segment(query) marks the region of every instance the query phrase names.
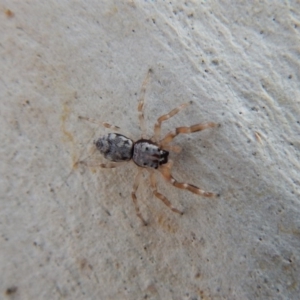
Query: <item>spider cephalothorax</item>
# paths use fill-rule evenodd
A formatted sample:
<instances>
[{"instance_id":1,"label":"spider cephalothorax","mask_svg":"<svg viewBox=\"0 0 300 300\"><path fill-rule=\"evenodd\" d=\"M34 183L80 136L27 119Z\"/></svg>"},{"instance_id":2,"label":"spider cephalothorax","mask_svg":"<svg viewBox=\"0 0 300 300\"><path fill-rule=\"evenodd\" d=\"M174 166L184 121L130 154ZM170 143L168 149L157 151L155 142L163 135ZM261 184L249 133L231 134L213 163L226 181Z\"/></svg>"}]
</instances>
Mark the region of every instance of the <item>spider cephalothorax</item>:
<instances>
[{"instance_id":1,"label":"spider cephalothorax","mask_svg":"<svg viewBox=\"0 0 300 300\"><path fill-rule=\"evenodd\" d=\"M133 155L132 159L138 166L143 167L150 167L156 169L160 166L160 165L165 164L168 162L168 158L169 152L165 150L159 148L155 143L150 140L145 139L141 139L134 143L133 151Z\"/></svg>"},{"instance_id":2,"label":"spider cephalothorax","mask_svg":"<svg viewBox=\"0 0 300 300\"><path fill-rule=\"evenodd\" d=\"M171 174L172 162L169 158L169 151L180 152L182 148L170 144L177 135L196 132L209 128L215 127L218 125L212 122L197 124L187 127L177 127L174 132L170 132L163 138L160 137L161 127L162 122L167 120L189 105L189 103L182 104L168 113L158 118L154 126L154 136L150 139L145 139L145 129L143 112L145 91L151 69L148 74L142 86L141 96L138 105L139 119L143 137L135 142L131 139L123 135L116 133L110 133L99 138L95 143L96 147L103 155L107 159L112 163L95 163L102 168L114 168L121 165L125 162L132 160L140 168L135 178L131 195L134 203L137 215L146 226L146 222L142 216L137 203L136 193L143 170L145 169L149 172L150 178L150 182L154 195L158 198L173 211L182 215L182 212L174 207L168 199L157 191L157 183L155 169L169 182L173 185L178 188L187 190L193 193L207 197L212 197L216 195L203 190L191 184L178 182ZM100 123L92 119L84 117L80 118L102 125L107 128L113 129L117 131L121 128L105 123Z\"/></svg>"}]
</instances>

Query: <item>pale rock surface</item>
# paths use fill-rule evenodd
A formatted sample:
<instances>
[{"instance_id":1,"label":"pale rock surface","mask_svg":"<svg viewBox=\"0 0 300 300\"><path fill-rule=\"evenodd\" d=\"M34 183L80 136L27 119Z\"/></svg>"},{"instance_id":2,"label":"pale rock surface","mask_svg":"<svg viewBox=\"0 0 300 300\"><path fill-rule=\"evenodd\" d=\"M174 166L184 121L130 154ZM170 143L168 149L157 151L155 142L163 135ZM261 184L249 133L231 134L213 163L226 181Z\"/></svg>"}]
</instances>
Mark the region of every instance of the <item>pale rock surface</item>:
<instances>
[{"instance_id":1,"label":"pale rock surface","mask_svg":"<svg viewBox=\"0 0 300 300\"><path fill-rule=\"evenodd\" d=\"M0 2L0 124L1 128L0 193L0 290L2 299L295 299L299 299L300 289L300 174L299 170L300 126L300 6L298 1L134 1L5 1ZM149 68L154 69L146 91L145 115L150 138L157 117L182 103L193 101L192 105L164 124L163 133L176 127L209 121L220 123L222 127L176 138L176 143L184 148L182 153L173 155L175 177L222 195L217 199L208 199L174 188L159 178L159 188L177 208L185 210L183 217L173 213L159 200L152 196L147 176L141 183L138 196L142 213L149 223L147 227L142 226L136 215L131 198L131 189L137 168L131 163L113 171L75 165L80 160L103 161L97 153L93 153L93 140L108 130L78 119L79 114L121 126L124 133L135 139L139 138L137 103L142 83Z\"/></svg>"}]
</instances>

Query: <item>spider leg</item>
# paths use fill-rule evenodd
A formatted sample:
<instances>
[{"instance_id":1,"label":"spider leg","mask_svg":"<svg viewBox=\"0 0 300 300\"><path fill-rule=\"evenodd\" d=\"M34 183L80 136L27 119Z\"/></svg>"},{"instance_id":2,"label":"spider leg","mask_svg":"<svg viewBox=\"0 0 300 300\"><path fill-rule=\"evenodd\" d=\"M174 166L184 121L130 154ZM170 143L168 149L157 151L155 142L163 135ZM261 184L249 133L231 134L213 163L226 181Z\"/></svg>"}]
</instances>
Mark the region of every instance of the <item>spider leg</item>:
<instances>
[{"instance_id":1,"label":"spider leg","mask_svg":"<svg viewBox=\"0 0 300 300\"><path fill-rule=\"evenodd\" d=\"M149 69L147 74L143 82L138 103L138 108L139 120L140 128L142 132L142 138L144 138L146 134L146 130L144 116L144 102L146 90L146 87L150 77L150 73L153 71L150 69Z\"/></svg>"},{"instance_id":2,"label":"spider leg","mask_svg":"<svg viewBox=\"0 0 300 300\"><path fill-rule=\"evenodd\" d=\"M160 167L159 170L160 172L166 180L176 187L180 189L185 189L193 193L206 197L212 197L216 196L216 194L209 192L207 192L195 186L188 183L181 183L175 180L171 173L171 170L173 163L174 162L170 161L168 163Z\"/></svg>"},{"instance_id":3,"label":"spider leg","mask_svg":"<svg viewBox=\"0 0 300 300\"><path fill-rule=\"evenodd\" d=\"M101 122L97 120L91 118L80 116L77 117L80 119L85 120L92 123L99 125L112 130L113 131L117 131L117 132L121 130L121 128L118 126L113 125L106 122ZM131 134L128 133L122 129L122 135L123 134L124 134L131 139L133 139L132 138Z\"/></svg>"},{"instance_id":4,"label":"spider leg","mask_svg":"<svg viewBox=\"0 0 300 300\"><path fill-rule=\"evenodd\" d=\"M88 166L88 167L92 167L109 168L116 168L125 164L128 161L122 162L114 162L104 163L100 163L97 161L86 161L88 162L83 161L79 161L78 164L82 164Z\"/></svg>"},{"instance_id":5,"label":"spider leg","mask_svg":"<svg viewBox=\"0 0 300 300\"><path fill-rule=\"evenodd\" d=\"M163 149L169 151L171 151L175 153L179 153L183 150L182 149L180 146L174 145L165 145Z\"/></svg>"},{"instance_id":6,"label":"spider leg","mask_svg":"<svg viewBox=\"0 0 300 300\"><path fill-rule=\"evenodd\" d=\"M135 207L136 213L137 215L145 226L147 225L147 223L142 216L142 215L139 208L137 201L136 192L138 188L140 179L142 174L143 169L140 169L137 174L135 178L133 186L131 196L132 194L132 199Z\"/></svg>"},{"instance_id":7,"label":"spider leg","mask_svg":"<svg viewBox=\"0 0 300 300\"><path fill-rule=\"evenodd\" d=\"M159 140L161 131L161 123L169 119L178 113L190 104L191 103L184 103L174 109L168 113L164 115L163 115L157 119L157 121L154 126L154 141L156 142Z\"/></svg>"},{"instance_id":8,"label":"spider leg","mask_svg":"<svg viewBox=\"0 0 300 300\"><path fill-rule=\"evenodd\" d=\"M149 171L150 175L150 182L153 192L154 195L159 199L168 207L174 212L182 215L183 213L183 212L179 210L172 206L171 202L163 195L157 191L157 181L155 175L155 174L152 170L146 169Z\"/></svg>"},{"instance_id":9,"label":"spider leg","mask_svg":"<svg viewBox=\"0 0 300 300\"><path fill-rule=\"evenodd\" d=\"M176 136L180 134L184 134L191 133L203 130L208 128L217 127L218 125L218 124L210 122L206 123L202 123L193 125L189 127L177 127L175 130L175 132L171 132L166 135L160 142L159 144L162 148L163 147L171 142Z\"/></svg>"},{"instance_id":10,"label":"spider leg","mask_svg":"<svg viewBox=\"0 0 300 300\"><path fill-rule=\"evenodd\" d=\"M91 118L80 116L77 118L84 120L85 120L92 123L103 126L103 127L118 131L119 129L120 131L120 127L116 126L110 124L105 122L101 122Z\"/></svg>"}]
</instances>

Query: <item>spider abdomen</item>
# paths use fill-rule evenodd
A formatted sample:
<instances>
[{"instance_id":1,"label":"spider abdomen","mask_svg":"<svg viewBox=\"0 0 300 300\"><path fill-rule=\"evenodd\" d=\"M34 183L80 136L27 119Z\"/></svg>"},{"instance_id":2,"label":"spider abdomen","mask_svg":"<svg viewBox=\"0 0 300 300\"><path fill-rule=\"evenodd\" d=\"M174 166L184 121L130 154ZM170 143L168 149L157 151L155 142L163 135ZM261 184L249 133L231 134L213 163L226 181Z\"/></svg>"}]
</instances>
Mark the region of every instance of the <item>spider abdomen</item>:
<instances>
[{"instance_id":1,"label":"spider abdomen","mask_svg":"<svg viewBox=\"0 0 300 300\"><path fill-rule=\"evenodd\" d=\"M111 161L117 162L126 161L130 160L132 158L133 146L133 141L125 136L115 133L110 133L106 135L99 138L98 140L94 142L96 146L97 149L103 154L105 158Z\"/></svg>"},{"instance_id":2,"label":"spider abdomen","mask_svg":"<svg viewBox=\"0 0 300 300\"><path fill-rule=\"evenodd\" d=\"M132 159L138 166L143 167L149 167L157 169L159 165L160 165L164 164L168 162L168 158L169 152L165 150L161 149L154 143L150 140L142 139L134 143Z\"/></svg>"}]
</instances>

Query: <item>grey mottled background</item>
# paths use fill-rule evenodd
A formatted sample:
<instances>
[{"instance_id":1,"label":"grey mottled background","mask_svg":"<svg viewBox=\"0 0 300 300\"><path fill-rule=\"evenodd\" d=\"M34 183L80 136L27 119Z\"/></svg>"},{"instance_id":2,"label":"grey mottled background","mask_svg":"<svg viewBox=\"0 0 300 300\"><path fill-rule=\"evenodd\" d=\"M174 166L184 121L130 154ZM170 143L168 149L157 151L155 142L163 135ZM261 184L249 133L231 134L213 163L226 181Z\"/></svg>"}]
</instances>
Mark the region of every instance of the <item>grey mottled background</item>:
<instances>
[{"instance_id":1,"label":"grey mottled background","mask_svg":"<svg viewBox=\"0 0 300 300\"><path fill-rule=\"evenodd\" d=\"M300 1L29 1L1 1L0 5L0 220L0 298L9 299L298 299L300 292L300 202L299 198L300 72ZM130 193L137 168L131 163L114 171L75 165L81 159L103 160L93 152L92 141L107 130L77 119L79 115L113 123L134 138L139 138L137 103L142 83L149 68L154 69L147 87L145 114L150 137L156 118L182 103L192 100L194 104L164 124L164 133L178 126L210 121L221 123L221 127L177 138L176 143L184 148L182 153L174 156L174 176L180 180L190 182L208 191L220 192L221 198L206 199L172 187L159 177L159 190L166 195L175 206L185 211L183 217L173 213L151 194L147 176L138 190L141 210L150 225L144 228L136 216Z\"/></svg>"}]
</instances>

